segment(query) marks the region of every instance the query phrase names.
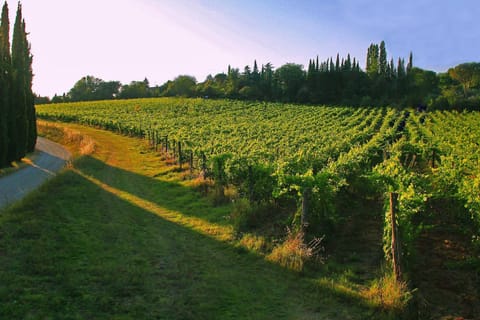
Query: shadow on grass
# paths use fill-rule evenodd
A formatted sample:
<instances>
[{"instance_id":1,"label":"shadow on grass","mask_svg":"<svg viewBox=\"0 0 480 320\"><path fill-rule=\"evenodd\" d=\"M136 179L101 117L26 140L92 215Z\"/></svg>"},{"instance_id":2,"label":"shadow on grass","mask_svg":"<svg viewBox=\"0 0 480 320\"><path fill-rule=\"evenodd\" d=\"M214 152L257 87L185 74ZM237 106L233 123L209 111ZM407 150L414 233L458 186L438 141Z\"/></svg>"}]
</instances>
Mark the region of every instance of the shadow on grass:
<instances>
[{"instance_id":1,"label":"shadow on grass","mask_svg":"<svg viewBox=\"0 0 480 320\"><path fill-rule=\"evenodd\" d=\"M135 196L153 203L164 208L180 212L184 215L198 217L210 222L223 225L229 225L227 217L230 212L230 205L226 205L214 207L208 199L192 188L186 187L179 183L149 177L111 166L91 156L86 156L76 161L75 165L81 172L102 182L114 188L122 190Z\"/></svg>"}]
</instances>

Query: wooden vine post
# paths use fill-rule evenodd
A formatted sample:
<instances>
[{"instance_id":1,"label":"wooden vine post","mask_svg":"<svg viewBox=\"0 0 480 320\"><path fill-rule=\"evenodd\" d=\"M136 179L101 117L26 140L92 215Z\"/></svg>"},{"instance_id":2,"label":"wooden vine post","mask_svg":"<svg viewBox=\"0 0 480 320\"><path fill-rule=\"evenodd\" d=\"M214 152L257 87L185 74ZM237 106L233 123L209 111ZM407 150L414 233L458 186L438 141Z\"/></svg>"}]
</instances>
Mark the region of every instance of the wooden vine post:
<instances>
[{"instance_id":1,"label":"wooden vine post","mask_svg":"<svg viewBox=\"0 0 480 320\"><path fill-rule=\"evenodd\" d=\"M305 229L308 225L308 201L309 197L310 189L306 187L302 192L302 205L301 222L301 226L302 230L306 230Z\"/></svg>"},{"instance_id":2,"label":"wooden vine post","mask_svg":"<svg viewBox=\"0 0 480 320\"><path fill-rule=\"evenodd\" d=\"M168 135L166 135L165 138L165 155L169 154L168 153Z\"/></svg>"},{"instance_id":3,"label":"wooden vine post","mask_svg":"<svg viewBox=\"0 0 480 320\"><path fill-rule=\"evenodd\" d=\"M390 207L391 233L391 238L392 236L391 242L392 260L393 270L397 281L401 281L402 279L401 258L400 241L398 233L396 215L396 208L398 197L397 193L390 192L389 197L390 195Z\"/></svg>"},{"instance_id":4,"label":"wooden vine post","mask_svg":"<svg viewBox=\"0 0 480 320\"><path fill-rule=\"evenodd\" d=\"M201 173L204 180L206 179L206 157L204 152L201 153L202 158Z\"/></svg>"},{"instance_id":5,"label":"wooden vine post","mask_svg":"<svg viewBox=\"0 0 480 320\"><path fill-rule=\"evenodd\" d=\"M157 140L154 140L154 135L155 133L152 129L149 134L149 138L150 144L153 148L154 146L154 142Z\"/></svg>"},{"instance_id":6,"label":"wooden vine post","mask_svg":"<svg viewBox=\"0 0 480 320\"><path fill-rule=\"evenodd\" d=\"M253 170L251 165L249 165L248 168L248 197L250 202L253 202L254 190L254 185L253 187L254 182L253 174Z\"/></svg>"},{"instance_id":7,"label":"wooden vine post","mask_svg":"<svg viewBox=\"0 0 480 320\"><path fill-rule=\"evenodd\" d=\"M182 142L178 141L178 159L180 171L182 168L182 152L181 143Z\"/></svg>"},{"instance_id":8,"label":"wooden vine post","mask_svg":"<svg viewBox=\"0 0 480 320\"><path fill-rule=\"evenodd\" d=\"M174 162L176 161L177 151L176 142L177 141L173 140L173 158Z\"/></svg>"},{"instance_id":9,"label":"wooden vine post","mask_svg":"<svg viewBox=\"0 0 480 320\"><path fill-rule=\"evenodd\" d=\"M193 150L191 150L190 153L189 166L190 170L190 174L193 174Z\"/></svg>"},{"instance_id":10,"label":"wooden vine post","mask_svg":"<svg viewBox=\"0 0 480 320\"><path fill-rule=\"evenodd\" d=\"M202 166L201 173L204 181L205 181L207 177L206 178L207 172L207 160L204 152L201 153L202 159L202 163L201 168ZM204 183L204 192L205 194L208 192L208 188L206 183Z\"/></svg>"},{"instance_id":11,"label":"wooden vine post","mask_svg":"<svg viewBox=\"0 0 480 320\"><path fill-rule=\"evenodd\" d=\"M435 158L436 156L435 149L433 149L432 156L432 168L435 168Z\"/></svg>"}]
</instances>

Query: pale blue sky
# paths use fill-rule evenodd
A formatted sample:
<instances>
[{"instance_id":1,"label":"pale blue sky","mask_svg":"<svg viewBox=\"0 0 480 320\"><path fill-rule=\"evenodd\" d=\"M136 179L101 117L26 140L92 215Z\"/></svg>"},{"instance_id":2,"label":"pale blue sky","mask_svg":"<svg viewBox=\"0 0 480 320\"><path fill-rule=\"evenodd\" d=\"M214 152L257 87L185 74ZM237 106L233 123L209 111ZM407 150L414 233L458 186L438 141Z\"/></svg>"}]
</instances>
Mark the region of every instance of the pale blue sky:
<instances>
[{"instance_id":1,"label":"pale blue sky","mask_svg":"<svg viewBox=\"0 0 480 320\"><path fill-rule=\"evenodd\" d=\"M343 55L350 53L359 59L363 68L367 47L373 42L386 41L389 57L407 57L411 50L414 54L414 64L422 68L445 72L450 67L463 62L480 60L480 29L476 23L480 14L480 2L475 0L414 0L392 1L357 0L301 1L275 0L83 0L22 0L23 8L34 56L34 91L42 95L61 94L68 91L78 79L86 75L93 75L106 80L118 80L125 83L147 77L152 84L160 84L180 74L190 74L202 82L206 75L226 71L228 63L241 69L256 58L259 64L270 62L277 67L288 62L305 64L318 54L322 60L339 53ZM16 1L8 1L13 23Z\"/></svg>"}]
</instances>

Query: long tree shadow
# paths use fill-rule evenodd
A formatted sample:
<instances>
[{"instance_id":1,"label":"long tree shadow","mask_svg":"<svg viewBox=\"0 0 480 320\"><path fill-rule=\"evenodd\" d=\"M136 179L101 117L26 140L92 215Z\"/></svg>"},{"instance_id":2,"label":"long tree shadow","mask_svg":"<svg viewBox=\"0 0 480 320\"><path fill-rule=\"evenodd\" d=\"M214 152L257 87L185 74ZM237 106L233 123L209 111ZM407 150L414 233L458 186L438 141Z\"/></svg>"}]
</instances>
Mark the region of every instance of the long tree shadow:
<instances>
[{"instance_id":1,"label":"long tree shadow","mask_svg":"<svg viewBox=\"0 0 480 320\"><path fill-rule=\"evenodd\" d=\"M229 245L161 218L149 211L121 198L73 171L67 171L40 189L23 203L7 211L0 221L0 279L2 286L0 293L0 317L5 319L24 318L101 319L306 319L332 318L353 319L371 318L371 309L358 300L348 295L343 296L327 287L317 287L299 276L246 251L236 249ZM137 190L128 190L157 203L188 214L193 210L143 193L140 187L152 188L152 192L180 186L143 177L112 167L90 158L88 163L120 176L114 179L128 179L133 186L139 186ZM176 194L165 191L164 197ZM117 182L116 187L126 187Z\"/></svg>"},{"instance_id":2,"label":"long tree shadow","mask_svg":"<svg viewBox=\"0 0 480 320\"><path fill-rule=\"evenodd\" d=\"M143 199L154 203L167 209L180 212L185 215L198 217L210 222L223 225L228 225L229 223L225 216L229 214L229 205L214 207L207 198L203 196L198 191L178 183L142 175L119 168L111 166L102 161L90 156L85 156L75 162L75 167L85 174L94 178L114 188L122 190Z\"/></svg>"}]
</instances>

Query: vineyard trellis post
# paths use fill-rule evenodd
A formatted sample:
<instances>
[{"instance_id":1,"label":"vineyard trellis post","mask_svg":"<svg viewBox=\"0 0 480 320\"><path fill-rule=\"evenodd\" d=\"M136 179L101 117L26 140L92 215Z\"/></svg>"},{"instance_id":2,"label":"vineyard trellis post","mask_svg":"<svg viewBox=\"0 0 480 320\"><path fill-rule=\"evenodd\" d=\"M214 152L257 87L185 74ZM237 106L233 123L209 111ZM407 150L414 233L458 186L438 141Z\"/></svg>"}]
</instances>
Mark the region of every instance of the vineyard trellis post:
<instances>
[{"instance_id":1,"label":"vineyard trellis post","mask_svg":"<svg viewBox=\"0 0 480 320\"><path fill-rule=\"evenodd\" d=\"M179 168L181 171L182 167L182 152L181 143L179 140L177 144L178 146L178 158Z\"/></svg>"},{"instance_id":2,"label":"vineyard trellis post","mask_svg":"<svg viewBox=\"0 0 480 320\"><path fill-rule=\"evenodd\" d=\"M177 141L173 140L173 148L172 146L173 152L173 162L175 163L176 160L177 162Z\"/></svg>"},{"instance_id":3,"label":"vineyard trellis post","mask_svg":"<svg viewBox=\"0 0 480 320\"><path fill-rule=\"evenodd\" d=\"M201 155L202 159L202 163L201 168L202 166L201 173L204 181L205 183L206 178L207 162L206 156L204 152L202 152ZM204 190L205 194L206 194L208 190L207 189L207 185L208 184L204 183Z\"/></svg>"},{"instance_id":4,"label":"vineyard trellis post","mask_svg":"<svg viewBox=\"0 0 480 320\"><path fill-rule=\"evenodd\" d=\"M435 168L435 158L436 156L435 149L433 149L432 156L432 168Z\"/></svg>"},{"instance_id":5,"label":"vineyard trellis post","mask_svg":"<svg viewBox=\"0 0 480 320\"><path fill-rule=\"evenodd\" d=\"M401 258L400 241L398 233L396 213L396 208L398 200L398 194L390 191L389 195L390 209L389 215L390 213L391 227L391 243L392 263L394 274L397 281L401 281L402 277Z\"/></svg>"},{"instance_id":6,"label":"vineyard trellis post","mask_svg":"<svg viewBox=\"0 0 480 320\"><path fill-rule=\"evenodd\" d=\"M190 174L193 174L193 159L194 155L193 154L193 150L190 150L190 155L189 164L190 170Z\"/></svg>"},{"instance_id":7,"label":"vineyard trellis post","mask_svg":"<svg viewBox=\"0 0 480 320\"><path fill-rule=\"evenodd\" d=\"M302 208L301 217L301 227L303 231L308 225L308 208L309 204L308 201L310 190L308 187L305 187L302 192L302 197L301 210Z\"/></svg>"},{"instance_id":8,"label":"vineyard trellis post","mask_svg":"<svg viewBox=\"0 0 480 320\"><path fill-rule=\"evenodd\" d=\"M249 201L252 202L253 202L254 191L253 184L253 170L251 165L249 165L248 168L248 193Z\"/></svg>"}]
</instances>

